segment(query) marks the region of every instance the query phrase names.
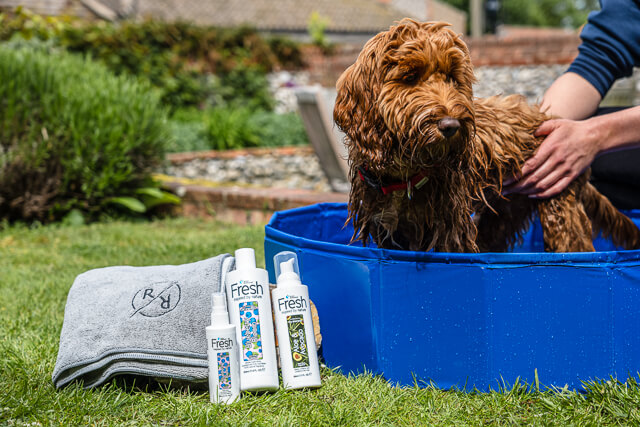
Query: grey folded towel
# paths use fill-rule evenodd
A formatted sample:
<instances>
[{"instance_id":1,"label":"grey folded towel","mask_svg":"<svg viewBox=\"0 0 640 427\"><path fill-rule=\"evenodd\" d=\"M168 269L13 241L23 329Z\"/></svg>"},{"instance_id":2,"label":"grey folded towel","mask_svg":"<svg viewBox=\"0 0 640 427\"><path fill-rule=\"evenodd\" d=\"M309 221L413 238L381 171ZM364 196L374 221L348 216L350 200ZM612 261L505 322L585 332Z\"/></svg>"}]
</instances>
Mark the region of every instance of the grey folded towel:
<instances>
[{"instance_id":1,"label":"grey folded towel","mask_svg":"<svg viewBox=\"0 0 640 427\"><path fill-rule=\"evenodd\" d=\"M190 381L206 381L208 376L205 328L210 324L211 294L224 290L224 276L233 266L235 259L226 253L203 261L177 266L170 265L142 267L110 267L91 270L79 275L75 280L69 292L66 305L58 355L52 378L56 387L62 387L74 380L82 380L86 388L98 386L117 374L133 374Z\"/></svg>"}]
</instances>

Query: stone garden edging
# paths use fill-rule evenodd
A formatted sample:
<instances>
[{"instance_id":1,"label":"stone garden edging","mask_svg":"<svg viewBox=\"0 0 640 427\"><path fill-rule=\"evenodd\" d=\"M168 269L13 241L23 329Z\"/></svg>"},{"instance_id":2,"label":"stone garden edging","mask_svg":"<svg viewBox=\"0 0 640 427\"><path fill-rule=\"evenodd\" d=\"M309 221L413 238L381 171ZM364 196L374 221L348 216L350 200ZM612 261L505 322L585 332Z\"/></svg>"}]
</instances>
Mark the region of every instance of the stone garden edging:
<instances>
[{"instance_id":1,"label":"stone garden edging","mask_svg":"<svg viewBox=\"0 0 640 427\"><path fill-rule=\"evenodd\" d=\"M168 154L169 165L164 169L165 175L158 175L165 188L181 196L183 202L177 209L177 214L190 217L210 218L242 225L251 224L266 224L274 212L324 202L347 202L347 194L331 192L325 176L311 147L281 147L277 148L260 148L224 151L209 151L189 153ZM265 169L276 163L287 172L279 172L275 175L291 173L294 179L266 177ZM234 174L235 181L229 181L226 171L240 168L240 174ZM299 188L302 184L311 188Z\"/></svg>"}]
</instances>

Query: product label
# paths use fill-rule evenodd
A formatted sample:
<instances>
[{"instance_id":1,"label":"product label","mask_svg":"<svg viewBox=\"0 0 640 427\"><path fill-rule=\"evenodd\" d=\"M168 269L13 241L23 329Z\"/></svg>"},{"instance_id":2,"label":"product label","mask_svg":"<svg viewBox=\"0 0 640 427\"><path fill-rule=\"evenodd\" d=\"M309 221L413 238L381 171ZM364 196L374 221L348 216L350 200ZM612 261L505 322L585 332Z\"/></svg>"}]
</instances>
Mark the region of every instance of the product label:
<instances>
[{"instance_id":1,"label":"product label","mask_svg":"<svg viewBox=\"0 0 640 427\"><path fill-rule=\"evenodd\" d=\"M218 352L217 355L218 381L218 388L220 391L225 390L231 390L231 377L230 356L230 352Z\"/></svg>"},{"instance_id":2,"label":"product label","mask_svg":"<svg viewBox=\"0 0 640 427\"><path fill-rule=\"evenodd\" d=\"M263 356L261 332L258 305L258 301L239 302L239 314L241 322L242 353L244 361L262 360Z\"/></svg>"},{"instance_id":3,"label":"product label","mask_svg":"<svg viewBox=\"0 0 640 427\"><path fill-rule=\"evenodd\" d=\"M214 351L229 350L233 348L233 340L226 338L215 338L211 339L211 347Z\"/></svg>"},{"instance_id":4,"label":"product label","mask_svg":"<svg viewBox=\"0 0 640 427\"><path fill-rule=\"evenodd\" d=\"M307 368L310 366L308 350L303 317L301 314L287 316L287 327L291 349L291 355L294 369Z\"/></svg>"},{"instance_id":5,"label":"product label","mask_svg":"<svg viewBox=\"0 0 640 427\"><path fill-rule=\"evenodd\" d=\"M231 284L230 288L231 292L231 298L235 300L259 297L264 295L264 287L259 283L255 281L240 280L236 283Z\"/></svg>"},{"instance_id":6,"label":"product label","mask_svg":"<svg viewBox=\"0 0 640 427\"><path fill-rule=\"evenodd\" d=\"M304 297L300 296L292 295L287 295L277 300L277 308L280 313L284 314L292 312L302 312L306 310L308 306L307 301Z\"/></svg>"}]
</instances>

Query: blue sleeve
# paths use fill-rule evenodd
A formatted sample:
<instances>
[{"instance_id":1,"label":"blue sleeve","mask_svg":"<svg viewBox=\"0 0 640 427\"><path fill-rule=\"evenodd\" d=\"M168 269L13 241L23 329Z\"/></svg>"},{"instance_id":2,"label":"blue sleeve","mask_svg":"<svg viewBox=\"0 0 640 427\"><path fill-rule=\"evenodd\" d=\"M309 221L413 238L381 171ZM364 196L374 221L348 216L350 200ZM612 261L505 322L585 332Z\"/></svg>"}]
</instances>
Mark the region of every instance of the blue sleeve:
<instances>
[{"instance_id":1,"label":"blue sleeve","mask_svg":"<svg viewBox=\"0 0 640 427\"><path fill-rule=\"evenodd\" d=\"M601 10L589 14L588 21L580 35L582 43L579 47L579 54L567 71L576 72L588 81L604 96L614 82L619 78L631 75L634 66L640 65L640 0L601 0Z\"/></svg>"}]
</instances>

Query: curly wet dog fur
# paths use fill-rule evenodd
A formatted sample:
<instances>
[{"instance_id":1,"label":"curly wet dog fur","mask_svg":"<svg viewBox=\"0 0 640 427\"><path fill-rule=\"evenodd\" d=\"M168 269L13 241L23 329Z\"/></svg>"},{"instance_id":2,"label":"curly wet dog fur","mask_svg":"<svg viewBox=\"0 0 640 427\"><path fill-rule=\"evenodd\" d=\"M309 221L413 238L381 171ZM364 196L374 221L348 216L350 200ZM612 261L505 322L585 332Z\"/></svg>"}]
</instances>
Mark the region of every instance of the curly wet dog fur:
<instances>
[{"instance_id":1,"label":"curly wet dog fur","mask_svg":"<svg viewBox=\"0 0 640 427\"><path fill-rule=\"evenodd\" d=\"M519 171L524 161L533 154L541 140L533 136L534 130L548 117L536 107L528 105L522 97L514 96L474 99L471 86L475 79L467 45L444 23L421 23L406 19L377 35L366 44L355 63L346 70L337 82L338 95L334 111L334 120L347 136L351 186L348 221L354 224L354 238L366 244L370 235L379 247L394 249L458 252L505 251L516 242L529 225L537 210L543 227L545 249L549 251L594 251L592 236L600 232L625 248L640 248L640 232L628 218L620 213L588 181L588 171L557 196L543 201L520 195L501 196L502 179Z\"/></svg>"}]
</instances>

